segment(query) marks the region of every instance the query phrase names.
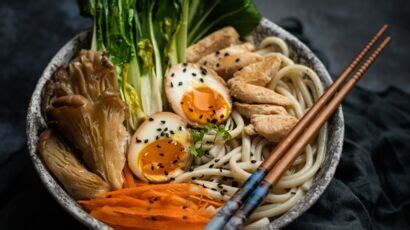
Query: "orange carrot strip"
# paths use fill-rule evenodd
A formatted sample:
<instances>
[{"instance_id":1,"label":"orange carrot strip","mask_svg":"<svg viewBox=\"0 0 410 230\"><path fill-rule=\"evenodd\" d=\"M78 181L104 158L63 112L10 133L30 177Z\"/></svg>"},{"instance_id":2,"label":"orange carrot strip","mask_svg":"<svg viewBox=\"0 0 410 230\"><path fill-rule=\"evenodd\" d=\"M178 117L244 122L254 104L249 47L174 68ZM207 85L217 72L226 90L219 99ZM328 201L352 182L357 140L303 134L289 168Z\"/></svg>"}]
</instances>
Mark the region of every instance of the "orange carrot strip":
<instances>
[{"instance_id":1,"label":"orange carrot strip","mask_svg":"<svg viewBox=\"0 0 410 230\"><path fill-rule=\"evenodd\" d=\"M134 177L131 171L128 166L129 165L125 165L123 170L124 178L124 188L131 188L136 187Z\"/></svg>"},{"instance_id":2,"label":"orange carrot strip","mask_svg":"<svg viewBox=\"0 0 410 230\"><path fill-rule=\"evenodd\" d=\"M131 216L124 214L120 214L113 211L111 207L104 207L91 212L91 215L96 218L107 224L125 227L138 228L166 229L183 229L181 228L190 229L194 229L201 228L207 223L193 223L187 222L188 218L184 219L181 217L179 221L170 221L158 220L155 218L148 218L135 216Z\"/></svg>"},{"instance_id":3,"label":"orange carrot strip","mask_svg":"<svg viewBox=\"0 0 410 230\"><path fill-rule=\"evenodd\" d=\"M188 191L192 185L193 184L183 183L177 183L173 184L165 184L149 185L149 184L136 187L132 188L126 188L108 192L102 193L97 195L97 197L105 197L109 196L126 195L131 195L140 193L144 191L151 190L158 190L175 189L179 188L179 189Z\"/></svg>"},{"instance_id":4,"label":"orange carrot strip","mask_svg":"<svg viewBox=\"0 0 410 230\"><path fill-rule=\"evenodd\" d=\"M91 210L95 208L107 206L117 206L128 207L132 206L137 207L149 207L149 202L146 200L141 200L130 197L123 196L123 197L108 198L104 198L89 200L84 200L78 201L80 204L84 206L87 210Z\"/></svg>"}]
</instances>

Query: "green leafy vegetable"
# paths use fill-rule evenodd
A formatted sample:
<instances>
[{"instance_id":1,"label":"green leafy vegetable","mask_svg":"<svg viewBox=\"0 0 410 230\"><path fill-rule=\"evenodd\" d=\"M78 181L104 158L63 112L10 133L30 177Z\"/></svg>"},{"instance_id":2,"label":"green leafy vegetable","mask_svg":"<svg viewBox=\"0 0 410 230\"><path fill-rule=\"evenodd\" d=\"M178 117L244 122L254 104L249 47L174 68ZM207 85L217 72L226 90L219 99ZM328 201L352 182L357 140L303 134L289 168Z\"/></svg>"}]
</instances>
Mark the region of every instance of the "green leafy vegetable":
<instances>
[{"instance_id":1,"label":"green leafy vegetable","mask_svg":"<svg viewBox=\"0 0 410 230\"><path fill-rule=\"evenodd\" d=\"M225 125L222 124L218 126L214 124L210 123L205 124L202 128L198 127L194 127L190 129L191 143L190 142L189 152L193 155L199 157L203 155L205 151L204 152L203 145L203 138L205 134L209 134L214 133L215 136L213 142L215 142L218 137L222 137L224 141L227 141L231 139L231 136L229 132L226 128Z\"/></svg>"},{"instance_id":2,"label":"green leafy vegetable","mask_svg":"<svg viewBox=\"0 0 410 230\"><path fill-rule=\"evenodd\" d=\"M82 15L93 18L91 49L106 52L116 68L120 85L120 93L123 100L127 103L129 110L127 125L129 131L133 132L146 117L154 113L162 111L167 105L164 91L163 78L168 67L186 61L186 48L213 31L229 25L235 27L241 35L247 35L259 22L262 17L251 0L156 0L78 0ZM228 134L218 130L217 135L229 138Z\"/></svg>"}]
</instances>

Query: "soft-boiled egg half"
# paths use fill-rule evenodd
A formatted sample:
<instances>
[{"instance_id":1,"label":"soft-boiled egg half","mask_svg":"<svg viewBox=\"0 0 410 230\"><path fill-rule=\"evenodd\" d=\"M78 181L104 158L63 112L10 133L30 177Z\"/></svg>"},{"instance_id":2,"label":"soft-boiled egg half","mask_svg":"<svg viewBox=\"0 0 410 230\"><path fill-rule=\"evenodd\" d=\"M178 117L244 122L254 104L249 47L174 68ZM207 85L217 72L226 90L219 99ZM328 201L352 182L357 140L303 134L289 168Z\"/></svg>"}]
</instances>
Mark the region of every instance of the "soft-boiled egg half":
<instances>
[{"instance_id":1,"label":"soft-boiled egg half","mask_svg":"<svg viewBox=\"0 0 410 230\"><path fill-rule=\"evenodd\" d=\"M191 156L188 150L190 142L190 137L186 122L179 116L173 113L167 112L160 112L153 115L141 124L133 136L128 151L128 163L129 167L134 174L142 180L154 182L164 182L168 181L184 172L188 168L191 161Z\"/></svg>"},{"instance_id":2,"label":"soft-boiled egg half","mask_svg":"<svg viewBox=\"0 0 410 230\"><path fill-rule=\"evenodd\" d=\"M220 124L229 117L232 108L232 104L228 89L223 79L217 75L217 73L210 69L194 64L188 64L184 63L173 66L167 72L165 80L165 89L168 100L174 112L186 119L191 125L204 125L208 123Z\"/></svg>"}]
</instances>

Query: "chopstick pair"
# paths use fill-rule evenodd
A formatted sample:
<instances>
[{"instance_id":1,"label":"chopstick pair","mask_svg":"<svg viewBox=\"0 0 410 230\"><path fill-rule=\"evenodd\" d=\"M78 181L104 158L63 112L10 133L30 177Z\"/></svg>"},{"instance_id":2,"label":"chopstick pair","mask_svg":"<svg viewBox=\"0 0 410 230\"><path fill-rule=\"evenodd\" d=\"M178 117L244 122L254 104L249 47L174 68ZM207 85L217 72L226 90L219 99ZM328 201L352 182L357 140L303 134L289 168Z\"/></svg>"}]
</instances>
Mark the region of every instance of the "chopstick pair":
<instances>
[{"instance_id":1,"label":"chopstick pair","mask_svg":"<svg viewBox=\"0 0 410 230\"><path fill-rule=\"evenodd\" d=\"M308 111L291 131L285 139L276 146L269 156L247 180L243 185L216 214L205 229L209 230L222 229L235 229L243 225L245 221L262 202L271 189L294 161L306 145L314 138L321 128L341 103L344 98L374 62L378 56L391 40L390 36L385 37L382 41L355 73L352 77L351 73L369 52L382 36L389 26L387 24L382 26L379 30L341 74L338 78L326 91L318 100L312 108Z\"/></svg>"}]
</instances>

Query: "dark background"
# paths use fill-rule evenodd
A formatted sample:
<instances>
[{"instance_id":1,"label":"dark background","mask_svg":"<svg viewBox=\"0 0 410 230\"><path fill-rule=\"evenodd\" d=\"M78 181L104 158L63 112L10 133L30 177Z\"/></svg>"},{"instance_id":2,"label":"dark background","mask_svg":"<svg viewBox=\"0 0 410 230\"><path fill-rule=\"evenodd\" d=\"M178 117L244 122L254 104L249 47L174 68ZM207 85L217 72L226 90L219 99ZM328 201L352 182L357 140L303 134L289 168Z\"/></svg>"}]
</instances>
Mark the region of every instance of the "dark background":
<instances>
[{"instance_id":1,"label":"dark background","mask_svg":"<svg viewBox=\"0 0 410 230\"><path fill-rule=\"evenodd\" d=\"M262 14L269 19L280 24L304 40L318 53L334 77L352 58L368 38L384 23L391 24L390 33L393 38L393 42L360 83L358 88L349 95L344 104L344 111L346 122L346 137L343 155L334 179L319 201L305 214L289 227L297 229L304 228L349 229L408 229L410 217L410 115L410 63L409 59L410 45L410 1L388 0L338 0L289 0L285 1L255 0ZM77 33L90 26L91 21L80 17L75 0L45 1L1 0L0 5L0 229L33 229L42 228L79 229L84 227L63 210L53 199L42 185L31 163L26 146L25 125L25 116L30 96L37 80L48 62L61 46Z\"/></svg>"}]
</instances>

